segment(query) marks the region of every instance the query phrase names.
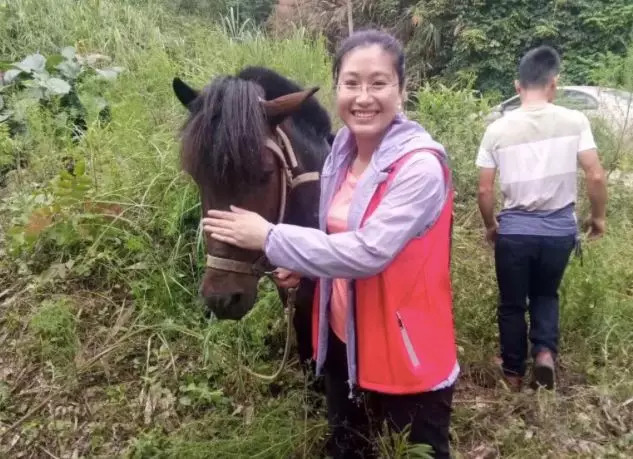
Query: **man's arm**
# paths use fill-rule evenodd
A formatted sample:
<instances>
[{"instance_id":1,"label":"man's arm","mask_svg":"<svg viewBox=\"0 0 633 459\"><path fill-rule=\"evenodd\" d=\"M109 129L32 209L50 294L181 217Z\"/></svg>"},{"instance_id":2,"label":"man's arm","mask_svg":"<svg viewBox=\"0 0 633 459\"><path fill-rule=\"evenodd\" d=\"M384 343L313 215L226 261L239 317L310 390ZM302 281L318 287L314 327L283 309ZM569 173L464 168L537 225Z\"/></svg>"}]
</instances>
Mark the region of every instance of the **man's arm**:
<instances>
[{"instance_id":1,"label":"man's arm","mask_svg":"<svg viewBox=\"0 0 633 459\"><path fill-rule=\"evenodd\" d=\"M590 230L589 234L590 238L600 237L604 234L606 227L606 208L607 198L606 177L597 152L595 148L581 151L578 156L580 165L585 173L587 192L591 205L591 217L589 222Z\"/></svg>"},{"instance_id":2,"label":"man's arm","mask_svg":"<svg viewBox=\"0 0 633 459\"><path fill-rule=\"evenodd\" d=\"M489 242L493 242L496 237L497 223L495 216L495 203L494 185L497 168L497 162L493 153L495 142L493 141L494 137L489 126L484 135L476 159L476 165L479 169L478 205L486 230L486 238Z\"/></svg>"},{"instance_id":3,"label":"man's arm","mask_svg":"<svg viewBox=\"0 0 633 459\"><path fill-rule=\"evenodd\" d=\"M496 173L496 169L480 167L478 195L478 202L479 208L486 230L486 237L490 242L494 241L496 235L497 225L496 219L494 215L496 202L495 201L494 185Z\"/></svg>"}]
</instances>

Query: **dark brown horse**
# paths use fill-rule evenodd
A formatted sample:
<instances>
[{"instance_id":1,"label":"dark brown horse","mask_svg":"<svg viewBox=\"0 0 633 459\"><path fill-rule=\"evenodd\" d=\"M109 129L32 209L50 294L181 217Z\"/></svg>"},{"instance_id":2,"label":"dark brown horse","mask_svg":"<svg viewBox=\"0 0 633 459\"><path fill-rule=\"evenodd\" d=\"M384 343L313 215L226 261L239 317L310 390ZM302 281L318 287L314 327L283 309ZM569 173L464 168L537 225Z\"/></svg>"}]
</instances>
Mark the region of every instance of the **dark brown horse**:
<instances>
[{"instance_id":1,"label":"dark brown horse","mask_svg":"<svg viewBox=\"0 0 633 459\"><path fill-rule=\"evenodd\" d=\"M281 218L287 223L317 228L318 219L319 181L312 178L320 171L330 147L332 137L330 119L325 109L312 97L318 88L306 90L271 70L259 67L248 67L235 76L217 77L201 91L194 90L179 79L174 79L173 88L177 97L189 110L189 116L183 128L181 153L182 167L198 184L204 214L209 208L226 209L234 205L257 212L269 221L276 222ZM236 248L206 237L207 267L200 290L208 309L219 319L240 319L251 310L256 300L258 280L264 271L271 269L261 253ZM315 282L303 278L297 292L294 322L300 359L303 363L311 357L311 308ZM280 296L285 302L285 290L279 289Z\"/></svg>"}]
</instances>

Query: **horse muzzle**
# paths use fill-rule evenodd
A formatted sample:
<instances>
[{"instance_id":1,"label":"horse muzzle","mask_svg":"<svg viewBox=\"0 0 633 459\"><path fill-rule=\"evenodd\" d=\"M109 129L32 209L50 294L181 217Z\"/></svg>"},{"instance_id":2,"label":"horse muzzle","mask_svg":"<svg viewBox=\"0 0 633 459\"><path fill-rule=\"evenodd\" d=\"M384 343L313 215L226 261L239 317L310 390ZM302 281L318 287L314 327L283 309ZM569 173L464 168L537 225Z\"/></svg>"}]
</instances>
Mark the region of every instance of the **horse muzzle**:
<instances>
[{"instance_id":1,"label":"horse muzzle","mask_svg":"<svg viewBox=\"0 0 633 459\"><path fill-rule=\"evenodd\" d=\"M205 298L205 304L208 312L211 312L219 320L241 320L252 308L255 301L255 296L244 293L232 293L228 294L211 294Z\"/></svg>"}]
</instances>

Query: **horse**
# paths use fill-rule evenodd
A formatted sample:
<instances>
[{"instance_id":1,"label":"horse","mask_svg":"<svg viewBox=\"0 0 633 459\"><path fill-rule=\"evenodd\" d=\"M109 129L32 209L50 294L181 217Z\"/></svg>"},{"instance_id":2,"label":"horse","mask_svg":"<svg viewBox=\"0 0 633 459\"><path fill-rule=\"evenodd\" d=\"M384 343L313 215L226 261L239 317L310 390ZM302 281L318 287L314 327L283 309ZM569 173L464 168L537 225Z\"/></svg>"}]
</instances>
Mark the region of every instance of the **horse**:
<instances>
[{"instance_id":1,"label":"horse","mask_svg":"<svg viewBox=\"0 0 633 459\"><path fill-rule=\"evenodd\" d=\"M331 122L327 112L312 95L320 88L304 89L294 82L266 67L246 67L234 76L218 76L201 90L194 89L179 78L173 78L172 85L176 97L190 111L181 131L181 166L196 182L201 199L201 208L204 216L209 209L228 209L232 204L258 213L273 223L285 223L315 228L318 224L319 181L318 176L332 143ZM206 236L207 264L200 288L207 310L212 312L218 320L239 320L251 310L256 300L259 279L271 270L263 253L237 248L214 240ZM299 357L305 373L311 366L311 309L315 286L314 280L302 278L296 292L293 322ZM285 289L277 288L283 303L288 299Z\"/></svg>"}]
</instances>

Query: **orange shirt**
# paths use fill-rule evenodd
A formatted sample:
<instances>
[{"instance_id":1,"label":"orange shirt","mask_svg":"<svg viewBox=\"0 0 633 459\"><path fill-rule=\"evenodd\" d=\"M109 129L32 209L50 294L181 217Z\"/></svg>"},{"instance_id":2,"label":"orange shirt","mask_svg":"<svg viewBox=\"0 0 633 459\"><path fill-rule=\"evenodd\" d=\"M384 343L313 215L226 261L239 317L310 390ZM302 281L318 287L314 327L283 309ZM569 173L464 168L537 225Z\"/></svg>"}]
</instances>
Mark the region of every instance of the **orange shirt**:
<instances>
[{"instance_id":1,"label":"orange shirt","mask_svg":"<svg viewBox=\"0 0 633 459\"><path fill-rule=\"evenodd\" d=\"M334 197L327 218L327 229L329 233L335 233L347 231L348 228L347 223L349 210L354 190L359 179L350 172L347 173L346 178L341 187ZM348 281L345 279L334 279L331 301L330 318L330 324L334 332L341 341L346 342L346 321L348 306Z\"/></svg>"}]
</instances>

